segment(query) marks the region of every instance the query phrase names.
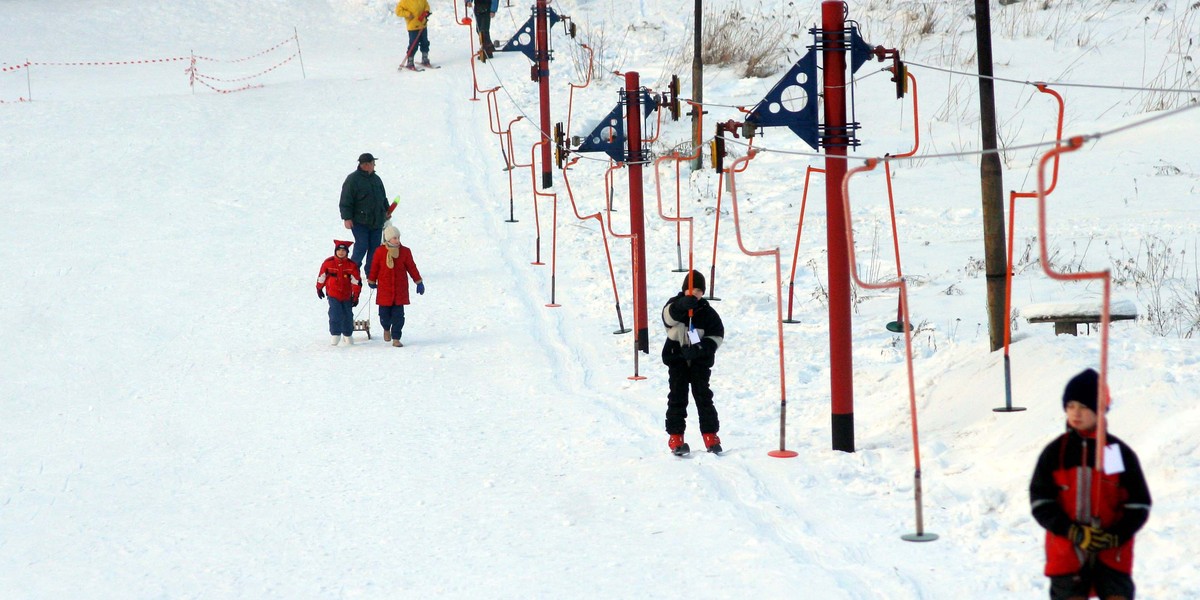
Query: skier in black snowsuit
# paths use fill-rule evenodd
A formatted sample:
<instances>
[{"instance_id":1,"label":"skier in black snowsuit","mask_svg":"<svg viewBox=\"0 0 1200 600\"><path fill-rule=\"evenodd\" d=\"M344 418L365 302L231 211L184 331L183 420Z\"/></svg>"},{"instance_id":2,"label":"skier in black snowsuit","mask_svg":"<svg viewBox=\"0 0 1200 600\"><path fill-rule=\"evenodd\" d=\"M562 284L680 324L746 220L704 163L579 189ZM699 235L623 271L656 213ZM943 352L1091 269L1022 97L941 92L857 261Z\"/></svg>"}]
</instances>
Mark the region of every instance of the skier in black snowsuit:
<instances>
[{"instance_id":1,"label":"skier in black snowsuit","mask_svg":"<svg viewBox=\"0 0 1200 600\"><path fill-rule=\"evenodd\" d=\"M662 360L668 368L669 388L665 425L670 449L677 452L684 444L689 388L696 404L700 429L706 449L713 452L720 452L719 421L709 382L716 352L723 341L724 329L720 316L703 297L705 289L704 275L692 270L684 279L680 292L665 304L662 311L663 324L667 327L667 338L662 350Z\"/></svg>"}]
</instances>

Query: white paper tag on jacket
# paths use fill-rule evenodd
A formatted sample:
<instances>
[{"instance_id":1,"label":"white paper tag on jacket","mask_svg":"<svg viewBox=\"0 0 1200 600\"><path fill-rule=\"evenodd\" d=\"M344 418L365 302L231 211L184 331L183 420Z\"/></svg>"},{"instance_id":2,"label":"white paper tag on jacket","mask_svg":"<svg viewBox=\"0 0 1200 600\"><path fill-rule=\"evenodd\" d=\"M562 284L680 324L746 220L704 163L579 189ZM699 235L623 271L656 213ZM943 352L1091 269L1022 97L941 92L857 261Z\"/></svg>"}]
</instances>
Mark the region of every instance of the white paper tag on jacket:
<instances>
[{"instance_id":1,"label":"white paper tag on jacket","mask_svg":"<svg viewBox=\"0 0 1200 600\"><path fill-rule=\"evenodd\" d=\"M1104 472L1109 475L1118 474L1124 472L1125 468L1119 445L1115 444L1110 444L1106 446L1104 457Z\"/></svg>"},{"instance_id":2,"label":"white paper tag on jacket","mask_svg":"<svg viewBox=\"0 0 1200 600\"><path fill-rule=\"evenodd\" d=\"M701 337L698 332L694 329L688 329L688 337L689 341L692 345L696 345L700 343Z\"/></svg>"}]
</instances>

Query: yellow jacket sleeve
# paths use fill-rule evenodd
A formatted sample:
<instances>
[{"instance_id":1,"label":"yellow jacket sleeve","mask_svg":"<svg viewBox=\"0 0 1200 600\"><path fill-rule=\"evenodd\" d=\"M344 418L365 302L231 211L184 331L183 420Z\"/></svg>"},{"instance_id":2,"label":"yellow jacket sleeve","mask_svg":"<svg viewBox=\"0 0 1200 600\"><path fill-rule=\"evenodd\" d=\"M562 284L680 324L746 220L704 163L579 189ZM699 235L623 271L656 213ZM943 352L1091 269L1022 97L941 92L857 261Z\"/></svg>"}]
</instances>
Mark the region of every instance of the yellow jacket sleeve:
<instances>
[{"instance_id":1,"label":"yellow jacket sleeve","mask_svg":"<svg viewBox=\"0 0 1200 600\"><path fill-rule=\"evenodd\" d=\"M408 28L411 30L424 28L426 25L426 19L421 16L430 11L427 0L399 0L396 7L395 14L406 19Z\"/></svg>"}]
</instances>

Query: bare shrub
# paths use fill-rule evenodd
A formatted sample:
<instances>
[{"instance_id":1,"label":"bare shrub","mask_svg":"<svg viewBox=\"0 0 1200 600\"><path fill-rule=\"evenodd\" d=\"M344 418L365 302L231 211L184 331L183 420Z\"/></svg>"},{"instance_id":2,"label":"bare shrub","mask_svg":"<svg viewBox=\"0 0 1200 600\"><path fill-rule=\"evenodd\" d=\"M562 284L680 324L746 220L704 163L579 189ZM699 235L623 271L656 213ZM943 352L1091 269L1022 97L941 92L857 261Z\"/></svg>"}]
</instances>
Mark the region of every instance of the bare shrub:
<instances>
[{"instance_id":1,"label":"bare shrub","mask_svg":"<svg viewBox=\"0 0 1200 600\"><path fill-rule=\"evenodd\" d=\"M735 9L722 9L705 6L702 18L701 47L701 64L725 67L741 66L741 76L746 77L764 78L778 72L783 65L796 51L791 48L792 42L801 36L796 30L795 16L757 11L748 13ZM691 25L687 29L689 35L685 43L671 49L666 65L669 72L679 73L687 69L692 59Z\"/></svg>"},{"instance_id":2,"label":"bare shrub","mask_svg":"<svg viewBox=\"0 0 1200 600\"><path fill-rule=\"evenodd\" d=\"M576 81L582 81L587 78L590 59L594 64L594 77L621 71L627 57L625 40L630 30L625 29L619 39L613 39L603 25L592 26L585 22L579 29L578 37L582 44L567 44ZM580 45L585 44L592 49L591 55Z\"/></svg>"},{"instance_id":3,"label":"bare shrub","mask_svg":"<svg viewBox=\"0 0 1200 600\"><path fill-rule=\"evenodd\" d=\"M1120 248L1121 256L1113 259L1110 252L1112 282L1117 287L1132 288L1144 310L1142 320L1151 331L1160 336L1175 335L1188 339L1200 331L1200 272L1194 257L1189 265L1185 250L1176 251L1172 242L1153 236L1141 240L1132 254L1122 243Z\"/></svg>"},{"instance_id":4,"label":"bare shrub","mask_svg":"<svg viewBox=\"0 0 1200 600\"><path fill-rule=\"evenodd\" d=\"M1170 28L1171 43L1168 51L1164 56L1158 73L1147 83L1148 87L1172 89L1200 89L1200 72L1192 55L1194 51L1194 33L1200 25L1200 1L1188 7L1181 18L1172 19ZM1161 91L1147 92L1142 102L1141 109L1146 112L1166 110L1200 102L1200 95Z\"/></svg>"}]
</instances>

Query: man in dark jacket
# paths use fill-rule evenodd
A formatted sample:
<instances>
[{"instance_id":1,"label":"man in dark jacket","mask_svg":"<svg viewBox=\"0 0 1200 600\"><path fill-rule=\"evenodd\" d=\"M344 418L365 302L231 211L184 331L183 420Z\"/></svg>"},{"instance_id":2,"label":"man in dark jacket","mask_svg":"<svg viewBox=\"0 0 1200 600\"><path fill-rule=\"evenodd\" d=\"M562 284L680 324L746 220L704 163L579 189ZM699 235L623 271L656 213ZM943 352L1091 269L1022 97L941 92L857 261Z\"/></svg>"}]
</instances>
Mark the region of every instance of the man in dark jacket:
<instances>
[{"instance_id":1,"label":"man in dark jacket","mask_svg":"<svg viewBox=\"0 0 1200 600\"><path fill-rule=\"evenodd\" d=\"M492 58L495 50L490 31L490 22L497 12L499 7L499 0L467 0L467 5L473 7L476 28L480 39L480 56L484 56L488 59Z\"/></svg>"},{"instance_id":2,"label":"man in dark jacket","mask_svg":"<svg viewBox=\"0 0 1200 600\"><path fill-rule=\"evenodd\" d=\"M385 190L381 179L375 173L375 157L368 152L359 156L359 167L345 179L341 192L339 207L345 228L351 230L355 241L351 260L363 267L365 272L369 272L374 251L381 243L382 231L387 218L388 204ZM362 262L365 255L366 259L365 267Z\"/></svg>"},{"instance_id":3,"label":"man in dark jacket","mask_svg":"<svg viewBox=\"0 0 1200 600\"><path fill-rule=\"evenodd\" d=\"M668 403L665 422L669 448L677 454L687 453L690 448L684 443L689 387L696 404L700 428L706 449L711 452L721 452L718 415L709 383L716 352L723 341L724 329L720 316L704 298L705 282L703 275L697 271L691 271L684 279L680 293L667 302L662 311L663 324L668 328L667 339L662 350L662 361L668 366L669 382Z\"/></svg>"},{"instance_id":4,"label":"man in dark jacket","mask_svg":"<svg viewBox=\"0 0 1200 600\"><path fill-rule=\"evenodd\" d=\"M1096 371L1087 369L1069 381L1062 396L1068 430L1047 446L1040 455L1029 487L1032 515L1046 531L1045 542L1046 564L1044 572L1050 579L1050 597L1055 600L1085 600L1093 592L1103 600L1134 600L1135 587L1132 578L1135 533L1148 521L1151 498L1138 457L1130 447L1113 435L1106 436L1102 468L1096 469L1099 377Z\"/></svg>"}]
</instances>

